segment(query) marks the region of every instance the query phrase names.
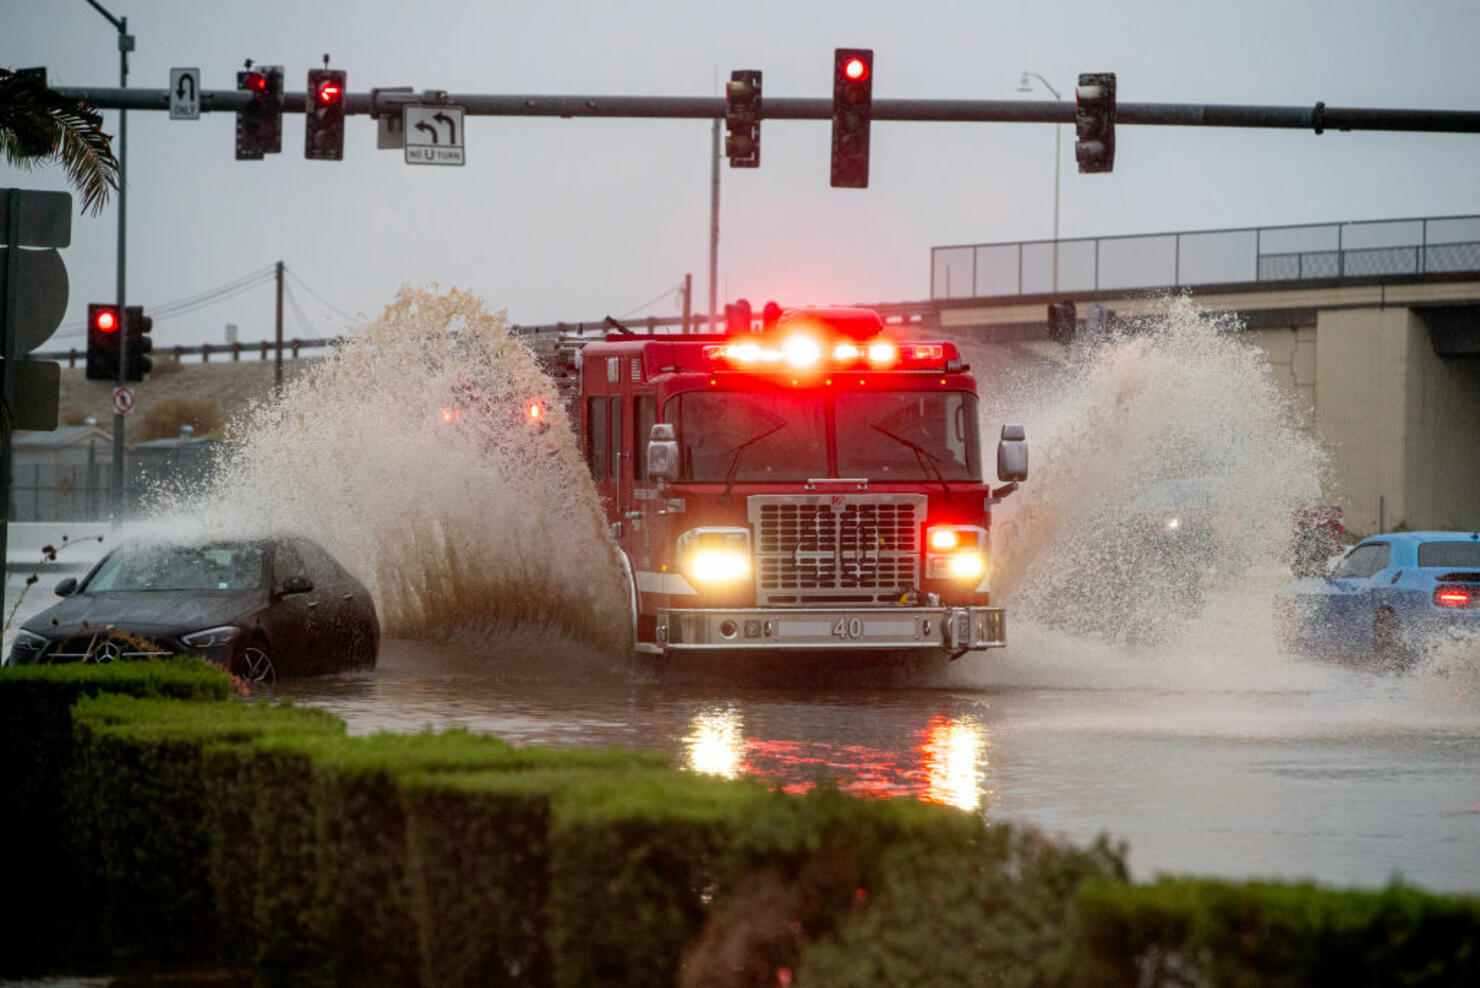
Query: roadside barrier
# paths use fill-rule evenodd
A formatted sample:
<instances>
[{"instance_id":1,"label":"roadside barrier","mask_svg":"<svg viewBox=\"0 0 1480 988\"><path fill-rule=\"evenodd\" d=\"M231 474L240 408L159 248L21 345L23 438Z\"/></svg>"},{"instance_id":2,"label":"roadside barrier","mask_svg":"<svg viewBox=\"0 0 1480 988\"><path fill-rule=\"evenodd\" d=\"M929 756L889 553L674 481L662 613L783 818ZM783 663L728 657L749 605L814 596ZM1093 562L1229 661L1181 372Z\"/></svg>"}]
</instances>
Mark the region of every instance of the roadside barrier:
<instances>
[{"instance_id":1,"label":"roadside barrier","mask_svg":"<svg viewBox=\"0 0 1480 988\"><path fill-rule=\"evenodd\" d=\"M622 750L534 750L463 732L346 737L342 722L323 711L229 698L227 676L196 661L0 669L0 845L7 857L0 976L218 970L269 983L619 985L1005 983L1052 985L1168 983L1328 983L1333 979L1379 983L1480 984L1480 900L1401 890L1344 893L1305 885L1177 881L1128 883L1121 850L1102 840L1082 849L957 810L907 801L861 801L822 784L804 796L672 769L663 756Z\"/></svg>"}]
</instances>

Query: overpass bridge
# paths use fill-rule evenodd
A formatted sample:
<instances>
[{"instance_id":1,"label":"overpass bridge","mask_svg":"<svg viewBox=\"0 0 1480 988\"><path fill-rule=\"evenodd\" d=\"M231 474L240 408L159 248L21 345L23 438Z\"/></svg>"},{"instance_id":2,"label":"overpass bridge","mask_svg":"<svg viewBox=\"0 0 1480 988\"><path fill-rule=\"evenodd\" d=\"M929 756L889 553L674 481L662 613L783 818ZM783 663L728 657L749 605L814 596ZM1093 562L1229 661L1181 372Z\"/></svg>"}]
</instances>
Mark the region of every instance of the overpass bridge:
<instances>
[{"instance_id":1,"label":"overpass bridge","mask_svg":"<svg viewBox=\"0 0 1480 988\"><path fill-rule=\"evenodd\" d=\"M1365 534L1404 525L1410 528L1480 529L1480 216L1157 234L1141 236L936 247L932 251L932 298L919 319L944 331L990 344L1046 349L1046 307L1051 300L1073 300L1081 320L1096 302L1122 319L1156 314L1168 293L1185 293L1204 311L1233 314L1264 351L1277 378L1310 413L1316 432L1332 455L1332 478L1350 528Z\"/></svg>"}]
</instances>

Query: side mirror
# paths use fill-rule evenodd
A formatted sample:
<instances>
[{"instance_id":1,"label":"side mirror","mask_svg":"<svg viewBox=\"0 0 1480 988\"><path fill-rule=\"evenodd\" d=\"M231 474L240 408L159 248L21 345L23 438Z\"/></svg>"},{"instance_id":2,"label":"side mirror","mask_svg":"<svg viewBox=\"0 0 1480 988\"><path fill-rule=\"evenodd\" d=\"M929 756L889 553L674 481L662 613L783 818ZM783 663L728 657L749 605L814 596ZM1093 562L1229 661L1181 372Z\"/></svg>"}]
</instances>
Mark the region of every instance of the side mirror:
<instances>
[{"instance_id":1,"label":"side mirror","mask_svg":"<svg viewBox=\"0 0 1480 988\"><path fill-rule=\"evenodd\" d=\"M678 479L679 451L674 426L668 423L655 423L651 428L647 454L648 474L653 480L674 481Z\"/></svg>"},{"instance_id":2,"label":"side mirror","mask_svg":"<svg viewBox=\"0 0 1480 988\"><path fill-rule=\"evenodd\" d=\"M997 451L997 467L998 479L1002 481L1021 482L1028 478L1028 449L1025 439L1025 430L1022 424L1004 424L1001 430L1001 435Z\"/></svg>"},{"instance_id":3,"label":"side mirror","mask_svg":"<svg viewBox=\"0 0 1480 988\"><path fill-rule=\"evenodd\" d=\"M313 590L314 584L306 575L297 574L284 579L282 586L282 594L297 594L306 593Z\"/></svg>"},{"instance_id":4,"label":"side mirror","mask_svg":"<svg viewBox=\"0 0 1480 988\"><path fill-rule=\"evenodd\" d=\"M76 577L69 577L60 581L55 588L55 594L60 597L67 597L73 595L76 591L78 584Z\"/></svg>"}]
</instances>

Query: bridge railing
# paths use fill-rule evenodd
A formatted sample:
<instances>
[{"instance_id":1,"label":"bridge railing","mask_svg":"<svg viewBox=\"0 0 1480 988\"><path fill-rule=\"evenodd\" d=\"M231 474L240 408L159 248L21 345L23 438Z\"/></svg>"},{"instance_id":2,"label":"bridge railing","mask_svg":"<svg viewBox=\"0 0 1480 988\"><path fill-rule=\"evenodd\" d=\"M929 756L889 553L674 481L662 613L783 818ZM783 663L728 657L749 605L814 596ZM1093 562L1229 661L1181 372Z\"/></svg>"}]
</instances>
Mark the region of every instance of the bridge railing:
<instances>
[{"instance_id":1,"label":"bridge railing","mask_svg":"<svg viewBox=\"0 0 1480 988\"><path fill-rule=\"evenodd\" d=\"M1248 283L1480 271L1480 215L1192 231L1089 238L939 246L932 248L932 300Z\"/></svg>"}]
</instances>

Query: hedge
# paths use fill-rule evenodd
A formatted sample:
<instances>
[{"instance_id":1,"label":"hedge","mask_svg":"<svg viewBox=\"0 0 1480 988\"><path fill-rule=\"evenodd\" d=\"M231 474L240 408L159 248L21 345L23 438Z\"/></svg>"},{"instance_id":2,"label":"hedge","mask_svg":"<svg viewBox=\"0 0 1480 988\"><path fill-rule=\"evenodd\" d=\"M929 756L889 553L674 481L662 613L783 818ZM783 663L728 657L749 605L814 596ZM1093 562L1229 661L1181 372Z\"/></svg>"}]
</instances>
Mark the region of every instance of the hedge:
<instances>
[{"instance_id":1,"label":"hedge","mask_svg":"<svg viewBox=\"0 0 1480 988\"><path fill-rule=\"evenodd\" d=\"M1480 898L1431 894L1397 885L1378 891L1335 891L1307 883L1234 882L1185 878L1165 878L1146 886L1087 884L1076 895L1081 966L1085 984L1211 984L1233 986L1367 985L1468 986L1480 985Z\"/></svg>"},{"instance_id":2,"label":"hedge","mask_svg":"<svg viewBox=\"0 0 1480 988\"><path fill-rule=\"evenodd\" d=\"M620 985L1129 984L1480 984L1480 900L1395 889L1347 893L1303 885L1166 880L1144 887L1128 883L1122 851L1103 840L1081 849L956 810L908 801L862 802L823 784L804 796L783 795L754 780L730 781L672 770L663 756L625 751L523 749L465 731L347 738L341 721L320 711L229 698L219 670L176 663L0 670L1 761L6 774L7 908L22 919L1 929L0 975L221 965L262 983Z\"/></svg>"},{"instance_id":3,"label":"hedge","mask_svg":"<svg viewBox=\"0 0 1480 988\"><path fill-rule=\"evenodd\" d=\"M102 945L88 932L98 927L100 903L97 874L79 848L91 816L75 803L77 760L70 709L79 699L103 693L188 700L225 700L229 691L229 678L219 669L192 659L167 662L20 666L0 669L0 850L5 855L4 894L0 896L0 964L19 974L62 959L81 964L103 956Z\"/></svg>"}]
</instances>

